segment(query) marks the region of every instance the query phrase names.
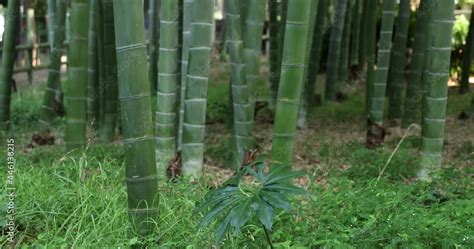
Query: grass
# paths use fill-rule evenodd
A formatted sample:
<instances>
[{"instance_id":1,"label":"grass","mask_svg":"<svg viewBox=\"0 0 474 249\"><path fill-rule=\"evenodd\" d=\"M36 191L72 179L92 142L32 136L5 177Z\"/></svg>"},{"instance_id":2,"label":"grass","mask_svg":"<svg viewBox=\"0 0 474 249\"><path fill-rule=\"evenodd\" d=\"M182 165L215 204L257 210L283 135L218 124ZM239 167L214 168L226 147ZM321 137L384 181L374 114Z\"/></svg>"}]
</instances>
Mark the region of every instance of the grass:
<instances>
[{"instance_id":1,"label":"grass","mask_svg":"<svg viewBox=\"0 0 474 249\"><path fill-rule=\"evenodd\" d=\"M438 179L432 183L417 182L415 176L418 163L417 147L419 143L419 133L410 134L393 158L379 181L376 180L400 138L396 137L387 142L384 148L369 150L364 147L365 121L363 110L364 97L353 92L343 103L329 103L314 109L311 113L309 129L298 131L295 148L295 167L309 174L296 182L307 189L309 197L294 200L292 213L278 213L271 236L277 248L312 248L317 247L340 248L474 248L474 214L473 155L474 139L472 121L459 121L454 117L469 105L469 97L452 95L449 102L445 162ZM58 138L57 145L28 148L32 133L40 131L38 119L44 85L16 93L13 100L13 128L1 137L16 139L16 172L15 170L17 243L26 247L75 248L128 247L138 239L128 231L123 147L119 142L107 145L92 142L83 156L72 156L64 153L62 138L64 119L55 120L53 132ZM192 184L183 181L160 183L160 216L156 223L156 232L146 239L148 243L166 248L208 248L214 245L214 226L197 232L196 226L202 216L192 211L208 190L233 172L225 168L230 133L225 124L227 117L228 86L220 82L211 82L209 90L209 121L206 140L206 173L204 179ZM264 233L260 226L247 225L239 237L228 236L222 244L223 248L265 248ZM257 120L255 132L262 154L270 153L272 123L268 121L269 111L264 109ZM3 184L0 205L0 231L3 224L6 202ZM0 247L6 247L6 234L0 233ZM0 160L5 162L5 153L0 153ZM5 179L5 171L1 170L0 178Z\"/></svg>"}]
</instances>

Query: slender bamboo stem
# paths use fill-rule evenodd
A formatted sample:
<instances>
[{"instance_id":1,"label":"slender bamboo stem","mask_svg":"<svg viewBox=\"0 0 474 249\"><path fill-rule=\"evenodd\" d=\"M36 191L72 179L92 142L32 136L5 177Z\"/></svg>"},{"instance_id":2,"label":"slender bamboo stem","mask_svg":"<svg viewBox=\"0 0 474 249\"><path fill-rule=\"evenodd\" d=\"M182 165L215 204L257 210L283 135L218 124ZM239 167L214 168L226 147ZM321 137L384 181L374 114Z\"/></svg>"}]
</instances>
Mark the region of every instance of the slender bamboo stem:
<instances>
[{"instance_id":1,"label":"slender bamboo stem","mask_svg":"<svg viewBox=\"0 0 474 249\"><path fill-rule=\"evenodd\" d=\"M133 228L139 235L144 236L151 234L158 218L158 197L157 193L158 187L157 174L155 164L153 129L150 89L148 74L147 51L145 37L143 6L143 1L113 0L114 21L115 29L122 32L115 32L116 52L118 68L118 79L119 97L121 104L121 118L125 151L125 157L129 218Z\"/></svg>"},{"instance_id":2,"label":"slender bamboo stem","mask_svg":"<svg viewBox=\"0 0 474 249\"><path fill-rule=\"evenodd\" d=\"M160 27L159 22L160 0L149 0L149 8L148 12L149 18L149 50L148 52L149 56L150 90L153 96L156 94L158 83L158 60L159 36L159 32Z\"/></svg>"},{"instance_id":3,"label":"slender bamboo stem","mask_svg":"<svg viewBox=\"0 0 474 249\"><path fill-rule=\"evenodd\" d=\"M57 13L56 6L56 1L58 0L47 0L47 22L48 38L48 42L50 47L50 51L52 51L53 47L54 31L56 23L56 11Z\"/></svg>"},{"instance_id":4,"label":"slender bamboo stem","mask_svg":"<svg viewBox=\"0 0 474 249\"><path fill-rule=\"evenodd\" d=\"M269 105L270 109L274 109L276 104L277 95L278 87L280 72L281 60L280 51L280 38L282 31L279 19L281 9L280 5L282 4L277 0L268 0L269 16L269 31L270 35L269 40L270 45L269 58L269 70L270 68L269 79L270 98Z\"/></svg>"},{"instance_id":5,"label":"slender bamboo stem","mask_svg":"<svg viewBox=\"0 0 474 249\"><path fill-rule=\"evenodd\" d=\"M162 0L160 11L160 43L159 54L159 82L157 94L157 105L155 123L155 127L156 145L155 150L157 160L158 174L163 177L166 175L166 171L169 161L174 156L176 144L177 100L177 91L180 78L179 47L179 13L179 2L175 0Z\"/></svg>"},{"instance_id":6,"label":"slender bamboo stem","mask_svg":"<svg viewBox=\"0 0 474 249\"><path fill-rule=\"evenodd\" d=\"M35 47L36 43L36 33L35 10L31 8L30 8L28 9L27 10L27 45L31 46L31 48L27 50L27 56L28 72L27 70L28 81L30 85L33 83L33 66L37 50Z\"/></svg>"},{"instance_id":7,"label":"slender bamboo stem","mask_svg":"<svg viewBox=\"0 0 474 249\"><path fill-rule=\"evenodd\" d=\"M0 72L0 124L2 127L9 128L10 122L10 109L11 99L12 79L14 67L15 55L15 43L16 37L18 30L18 25L17 18L19 14L19 0L9 0L8 3L3 44L3 49L1 65Z\"/></svg>"},{"instance_id":8,"label":"slender bamboo stem","mask_svg":"<svg viewBox=\"0 0 474 249\"><path fill-rule=\"evenodd\" d=\"M350 40L350 65L359 65L359 57L360 39L360 35L361 31L360 30L361 26L360 24L362 16L361 10L363 4L363 0L356 0L352 9L353 9L351 27L351 32L350 30L351 35Z\"/></svg>"},{"instance_id":9,"label":"slender bamboo stem","mask_svg":"<svg viewBox=\"0 0 474 249\"><path fill-rule=\"evenodd\" d=\"M392 119L400 119L403 113L402 106L402 93L404 85L404 80L405 68L407 63L406 54L407 42L410 16L411 12L410 8L411 2L410 0L401 0L400 3L399 13L395 30L394 43L391 53L390 64L391 66L389 74L389 104L388 117Z\"/></svg>"},{"instance_id":10,"label":"slender bamboo stem","mask_svg":"<svg viewBox=\"0 0 474 249\"><path fill-rule=\"evenodd\" d=\"M67 150L80 149L84 147L86 142L86 117L87 107L88 57L88 34L89 22L88 18L89 8L89 0L73 0L71 4L71 39L69 43L69 47L68 56L69 60L68 77L68 83L66 86L65 97L67 110L65 140Z\"/></svg>"},{"instance_id":11,"label":"slender bamboo stem","mask_svg":"<svg viewBox=\"0 0 474 249\"><path fill-rule=\"evenodd\" d=\"M294 139L297 122L299 104L304 81L304 74L307 42L306 42L309 31L309 25L311 5L311 0L292 0L288 2L286 25L283 48L281 76L279 84L276 110L275 123L273 133L271 157L271 167L282 165L291 168L293 157L293 149Z\"/></svg>"},{"instance_id":12,"label":"slender bamboo stem","mask_svg":"<svg viewBox=\"0 0 474 249\"><path fill-rule=\"evenodd\" d=\"M341 87L347 84L347 82L349 79L349 59L351 31L352 21L353 10L355 6L353 1L351 1L347 4L345 20L342 39L341 44L340 64L339 68L338 79L337 92L341 91Z\"/></svg>"},{"instance_id":13,"label":"slender bamboo stem","mask_svg":"<svg viewBox=\"0 0 474 249\"><path fill-rule=\"evenodd\" d=\"M364 56L364 62L361 61L361 65L363 66L367 65L366 78L366 111L368 115L370 109L370 105L372 90L375 78L375 71L376 49L376 36L377 4L377 0L367 0L366 10L365 25L364 31L367 38L367 40L364 44L365 53Z\"/></svg>"},{"instance_id":14,"label":"slender bamboo stem","mask_svg":"<svg viewBox=\"0 0 474 249\"><path fill-rule=\"evenodd\" d=\"M98 118L99 106L98 98L97 94L99 89L98 69L97 36L97 16L98 0L90 0L89 21L89 27L88 40L89 44L88 55L88 95L87 107L88 121L96 128L98 127L97 122Z\"/></svg>"},{"instance_id":15,"label":"slender bamboo stem","mask_svg":"<svg viewBox=\"0 0 474 249\"><path fill-rule=\"evenodd\" d=\"M464 94L469 92L470 90L469 84L469 80L472 64L473 57L472 55L474 50L473 46L474 46L474 4L472 6L470 22L468 34L465 45L463 51L462 71L459 92L460 94Z\"/></svg>"},{"instance_id":16,"label":"slender bamboo stem","mask_svg":"<svg viewBox=\"0 0 474 249\"><path fill-rule=\"evenodd\" d=\"M213 16L214 0L201 0L193 2L193 11L191 19L191 38L189 50L188 65L186 81L183 132L182 157L182 167L183 175L196 178L201 176L203 162L205 125L207 98L209 67L211 56L212 33L213 27Z\"/></svg>"},{"instance_id":17,"label":"slender bamboo stem","mask_svg":"<svg viewBox=\"0 0 474 249\"><path fill-rule=\"evenodd\" d=\"M98 123L100 129L103 129L105 121L106 99L106 87L105 82L106 84L105 61L104 36L103 13L103 0L98 0L97 15L97 46L98 68L97 66L98 71L98 75L99 87L97 95L99 104Z\"/></svg>"},{"instance_id":18,"label":"slender bamboo stem","mask_svg":"<svg viewBox=\"0 0 474 249\"><path fill-rule=\"evenodd\" d=\"M454 1L438 1L433 8L433 35L431 44L432 48L427 81L426 112L423 120L422 131L421 156L421 169L418 173L418 177L422 180L431 180L430 174L439 169L441 164L444 139L444 133L446 114L448 86L451 52L451 37L454 20Z\"/></svg>"}]
</instances>

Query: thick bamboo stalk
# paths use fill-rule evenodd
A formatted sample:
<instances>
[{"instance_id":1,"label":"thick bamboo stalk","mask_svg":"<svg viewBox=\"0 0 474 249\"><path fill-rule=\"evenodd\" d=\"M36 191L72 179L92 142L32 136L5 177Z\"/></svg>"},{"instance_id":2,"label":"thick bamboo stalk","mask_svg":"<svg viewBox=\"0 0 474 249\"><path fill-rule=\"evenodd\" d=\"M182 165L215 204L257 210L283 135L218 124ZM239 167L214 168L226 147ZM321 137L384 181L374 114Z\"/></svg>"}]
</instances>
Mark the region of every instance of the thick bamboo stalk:
<instances>
[{"instance_id":1,"label":"thick bamboo stalk","mask_svg":"<svg viewBox=\"0 0 474 249\"><path fill-rule=\"evenodd\" d=\"M58 0L47 0L47 23L48 37L48 41L50 49L50 52L53 48L53 42L54 32L56 20L56 14L57 10L56 9L56 1Z\"/></svg>"},{"instance_id":2,"label":"thick bamboo stalk","mask_svg":"<svg viewBox=\"0 0 474 249\"><path fill-rule=\"evenodd\" d=\"M431 10L426 13L428 14L427 19L427 26L425 32L424 57L422 77L422 105L422 111L421 121L422 123L426 112L426 98L428 89L429 69L431 61L432 51L432 45L434 25L433 18L434 6L437 5L438 0L433 0L429 6L429 10Z\"/></svg>"},{"instance_id":3,"label":"thick bamboo stalk","mask_svg":"<svg viewBox=\"0 0 474 249\"><path fill-rule=\"evenodd\" d=\"M125 158L129 217L133 228L139 235L144 236L151 234L158 217L158 184L155 163L153 127L150 90L148 75L147 52L145 37L143 5L143 1L137 0L114 0L113 5L115 29L120 31L115 33L117 61L118 67L118 79L119 97L121 104L121 118L125 151Z\"/></svg>"},{"instance_id":4,"label":"thick bamboo stalk","mask_svg":"<svg viewBox=\"0 0 474 249\"><path fill-rule=\"evenodd\" d=\"M99 72L98 68L97 35L97 10L99 2L96 0L91 0L90 3L89 19L88 48L88 94L87 109L88 119L89 123L93 125L94 129L98 127L98 123L99 101L98 97L99 85L99 78L98 76Z\"/></svg>"},{"instance_id":5,"label":"thick bamboo stalk","mask_svg":"<svg viewBox=\"0 0 474 249\"><path fill-rule=\"evenodd\" d=\"M308 66L311 55L311 51L313 46L313 35L315 31L315 28L318 11L317 8L318 8L319 0L311 0L311 5L309 25L308 29L309 29L307 38L306 43L306 47L307 51L306 52L305 63L306 67L305 68L303 89L302 91L298 116L297 125L298 128L306 128L307 124L308 109L310 108L311 100L311 96L314 95L314 90L312 93L310 89L308 92L306 88L307 88L309 84L307 74L315 72L310 72ZM312 82L313 85L316 82Z\"/></svg>"},{"instance_id":6,"label":"thick bamboo stalk","mask_svg":"<svg viewBox=\"0 0 474 249\"><path fill-rule=\"evenodd\" d=\"M213 22L213 16L214 0L201 0L193 2L193 10L191 20L191 38L189 50L188 65L186 81L183 129L182 160L182 167L183 175L198 178L202 173L203 159L206 111L209 68L211 53Z\"/></svg>"},{"instance_id":7,"label":"thick bamboo stalk","mask_svg":"<svg viewBox=\"0 0 474 249\"><path fill-rule=\"evenodd\" d=\"M309 31L309 25L311 5L311 0L291 0L288 3L285 33L283 47L281 77L279 84L277 104L276 109L275 124L273 134L271 156L271 166L273 167L282 165L291 168L293 157L293 149L294 139L297 122L299 104L304 81L305 61L307 49L306 50L307 43L306 42Z\"/></svg>"},{"instance_id":8,"label":"thick bamboo stalk","mask_svg":"<svg viewBox=\"0 0 474 249\"><path fill-rule=\"evenodd\" d=\"M178 83L180 79L179 46L179 14L179 2L175 0L161 0L160 17L160 26L159 69L158 81L160 82L157 93L157 106L155 118L155 127L156 145L155 149L156 153L158 172L159 175L164 177L166 174L166 170L169 162L173 157L175 153L176 142L177 102L177 95Z\"/></svg>"},{"instance_id":9,"label":"thick bamboo stalk","mask_svg":"<svg viewBox=\"0 0 474 249\"><path fill-rule=\"evenodd\" d=\"M68 76L68 81L65 92L66 108L67 112L66 121L65 141L67 150L80 149L84 147L86 143L87 90L88 74L88 32L89 22L88 18L89 8L89 0L73 0L71 4L71 39L69 45L68 57L69 61Z\"/></svg>"},{"instance_id":10,"label":"thick bamboo stalk","mask_svg":"<svg viewBox=\"0 0 474 249\"><path fill-rule=\"evenodd\" d=\"M189 47L191 39L191 20L193 5L193 0L184 0L183 5L183 21L182 43L181 66L181 78L180 89L179 114L178 134L177 145L177 150L180 151L182 142L183 133L184 111L185 92L186 82L187 69L188 65Z\"/></svg>"},{"instance_id":11,"label":"thick bamboo stalk","mask_svg":"<svg viewBox=\"0 0 474 249\"><path fill-rule=\"evenodd\" d=\"M363 3L363 0L356 0L352 9L352 16L351 29L350 34L351 32L350 43L350 65L359 65L359 60L360 28L361 28L360 24L362 15L361 11Z\"/></svg>"},{"instance_id":12,"label":"thick bamboo stalk","mask_svg":"<svg viewBox=\"0 0 474 249\"><path fill-rule=\"evenodd\" d=\"M118 111L118 98L117 75L117 62L115 50L114 20L113 7L113 2L109 0L105 0L103 3L103 29L104 67L104 81L103 85L105 94L105 103L104 122L102 127L101 138L104 142L110 142L114 140Z\"/></svg>"},{"instance_id":13,"label":"thick bamboo stalk","mask_svg":"<svg viewBox=\"0 0 474 249\"><path fill-rule=\"evenodd\" d=\"M160 0L149 0L149 8L148 12L149 18L149 44L148 49L149 59L150 87L152 95L156 94L158 82L158 57L159 37L158 33L159 29L159 22Z\"/></svg>"},{"instance_id":14,"label":"thick bamboo stalk","mask_svg":"<svg viewBox=\"0 0 474 249\"><path fill-rule=\"evenodd\" d=\"M342 39L341 44L341 51L339 65L338 84L336 89L338 93L341 89L341 87L345 85L349 79L349 60L350 44L351 34L352 18L354 6L354 2L350 1L347 5L345 20Z\"/></svg>"},{"instance_id":15,"label":"thick bamboo stalk","mask_svg":"<svg viewBox=\"0 0 474 249\"><path fill-rule=\"evenodd\" d=\"M19 14L19 0L9 0L8 5L5 25L5 29L3 43L3 51L0 72L0 124L2 127L9 128L10 118L11 91L12 85L12 79L14 67L15 53L15 46L16 36L18 31L18 27L17 18Z\"/></svg>"},{"instance_id":16,"label":"thick bamboo stalk","mask_svg":"<svg viewBox=\"0 0 474 249\"><path fill-rule=\"evenodd\" d=\"M250 119L254 119L255 104L257 96L257 83L259 78L260 66L260 61L262 38L263 28L265 16L265 1L261 0L247 0L245 3L246 17L244 20L243 32L244 52L244 57L246 73L246 79L249 91L249 101L251 114Z\"/></svg>"},{"instance_id":17,"label":"thick bamboo stalk","mask_svg":"<svg viewBox=\"0 0 474 249\"><path fill-rule=\"evenodd\" d=\"M407 89L402 122L402 127L407 128L411 123L420 123L421 107L423 96L421 83L424 64L426 37L425 33L428 23L428 14L431 10L430 6L431 0L422 0L418 9L417 12L415 31L415 37L413 45L413 51L411 57L411 61L407 71Z\"/></svg>"},{"instance_id":18,"label":"thick bamboo stalk","mask_svg":"<svg viewBox=\"0 0 474 249\"><path fill-rule=\"evenodd\" d=\"M392 119L400 119L402 116L402 93L404 85L404 79L405 69L407 62L406 56L407 40L411 10L410 11L411 0L401 0L400 2L399 13L396 24L393 47L391 53L390 64L391 66L389 74L389 91L388 89L389 102L388 117Z\"/></svg>"},{"instance_id":19,"label":"thick bamboo stalk","mask_svg":"<svg viewBox=\"0 0 474 249\"><path fill-rule=\"evenodd\" d=\"M384 108L388 71L390 64L390 52L392 44L393 29L395 13L396 0L385 0L383 3L383 9L382 22L377 60L377 67L375 73L375 77L373 85L371 86L370 105L368 121L367 141L366 143L368 147L376 147L382 145L384 133L383 126Z\"/></svg>"},{"instance_id":20,"label":"thick bamboo stalk","mask_svg":"<svg viewBox=\"0 0 474 249\"><path fill-rule=\"evenodd\" d=\"M421 155L421 169L418 173L418 177L422 180L431 180L430 174L438 169L441 164L444 139L448 87L447 83L449 78L450 61L451 53L451 37L454 20L454 1L438 1L433 10L433 35L431 44L432 48L427 82L426 111L423 119L422 132Z\"/></svg>"},{"instance_id":21,"label":"thick bamboo stalk","mask_svg":"<svg viewBox=\"0 0 474 249\"><path fill-rule=\"evenodd\" d=\"M234 126L233 124L234 139L236 143L237 153L237 158L239 165L243 163L246 150L251 149L252 143L252 135L253 121L250 100L250 94L246 76L246 70L244 60L244 50L242 36L240 9L240 2L237 0L227 0L224 4L224 11L227 40L227 49L230 55L230 60L232 92Z\"/></svg>"},{"instance_id":22,"label":"thick bamboo stalk","mask_svg":"<svg viewBox=\"0 0 474 249\"><path fill-rule=\"evenodd\" d=\"M66 11L65 0L57 0L56 4L56 22L54 25L54 35L52 39L53 47L49 56L50 62L48 66L48 73L47 86L43 100L42 113L40 120L47 125L57 114L62 107L61 75L60 71L61 67L61 59L65 35L64 24L65 26Z\"/></svg>"},{"instance_id":23,"label":"thick bamboo stalk","mask_svg":"<svg viewBox=\"0 0 474 249\"><path fill-rule=\"evenodd\" d=\"M470 90L469 84L469 80L472 64L473 57L472 56L474 50L473 46L474 40L474 5L473 3L472 8L470 22L468 34L463 51L462 70L461 78L460 83L459 93L462 94L468 93Z\"/></svg>"},{"instance_id":24,"label":"thick bamboo stalk","mask_svg":"<svg viewBox=\"0 0 474 249\"><path fill-rule=\"evenodd\" d=\"M345 20L345 15L348 1L343 0L335 0L335 11L334 22L332 26L330 38L329 50L328 57L328 63L326 83L325 96L327 100L336 100L337 86L338 76L340 64L341 44L342 39Z\"/></svg>"}]
</instances>

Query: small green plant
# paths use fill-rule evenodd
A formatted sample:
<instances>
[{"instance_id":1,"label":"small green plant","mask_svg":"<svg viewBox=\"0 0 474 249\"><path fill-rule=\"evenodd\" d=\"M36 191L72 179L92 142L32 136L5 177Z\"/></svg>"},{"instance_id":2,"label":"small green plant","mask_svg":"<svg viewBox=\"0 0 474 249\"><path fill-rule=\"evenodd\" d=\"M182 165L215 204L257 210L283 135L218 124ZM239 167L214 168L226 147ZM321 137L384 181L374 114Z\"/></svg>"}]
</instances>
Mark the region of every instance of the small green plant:
<instances>
[{"instance_id":1,"label":"small green plant","mask_svg":"<svg viewBox=\"0 0 474 249\"><path fill-rule=\"evenodd\" d=\"M232 229L234 236L238 235L242 227L255 216L262 226L265 233L268 244L273 248L270 233L275 216L275 209L290 210L291 205L288 197L292 195L302 195L306 193L305 190L292 184L291 179L301 176L305 173L299 172L294 172L283 166L274 168L267 174L264 172L265 162L255 162L243 168L227 181L223 185L221 188L212 190L205 195L204 200L197 208L196 211L201 212L207 212L197 227L202 228L210 224L212 220L219 218L221 221L216 232L216 244L220 243L225 233Z\"/></svg>"}]
</instances>

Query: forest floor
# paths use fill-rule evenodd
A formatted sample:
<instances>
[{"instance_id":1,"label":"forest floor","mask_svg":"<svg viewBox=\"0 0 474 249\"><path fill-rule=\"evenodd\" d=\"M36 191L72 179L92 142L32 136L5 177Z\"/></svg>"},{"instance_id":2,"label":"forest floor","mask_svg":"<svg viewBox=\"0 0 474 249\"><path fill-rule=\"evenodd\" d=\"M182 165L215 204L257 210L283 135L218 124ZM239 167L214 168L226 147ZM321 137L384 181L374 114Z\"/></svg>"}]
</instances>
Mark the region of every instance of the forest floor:
<instances>
[{"instance_id":1,"label":"forest floor","mask_svg":"<svg viewBox=\"0 0 474 249\"><path fill-rule=\"evenodd\" d=\"M278 212L271 236L276 248L304 248L324 246L331 248L377 248L381 247L436 248L474 248L474 120L458 120L458 114L469 107L471 96L460 96L453 88L449 98L444 163L437 180L430 183L418 182L415 176L418 168L419 127L413 127L408 131L390 127L384 147L372 150L365 148L365 124L363 88L357 85L347 87L347 99L341 102L325 103L310 111L308 128L297 130L294 168L306 172L307 176L298 179L297 183L308 191L309 197L294 198L291 213ZM6 138L15 138L16 160L15 170L17 242L22 245L75 248L98 248L106 246L129 246L138 240L128 233L123 147L119 138L113 144L100 144L90 131L90 143L81 157L65 154L63 138L65 119L60 117L52 125L52 133L56 139L54 145L38 146L32 142L32 135L40 130L39 117L45 84L35 84L16 93L13 98L12 126L9 132L2 134L2 146ZM148 243L175 248L213 248L215 226L196 231L196 226L203 215L193 212L195 206L209 189L218 185L233 173L230 153L231 135L228 123L228 74L218 65L213 65L214 69L209 87L208 119L205 154L205 174L202 180L191 184L184 181L160 183L160 214L155 233L147 238ZM246 225L239 237L228 236L222 244L223 248L261 248L265 246L264 231L258 225ZM262 156L268 155L271 148L272 114L265 108L258 113L254 134ZM0 193L0 247L7 245L4 226L5 194ZM388 161L404 134L406 138ZM1 170L0 179L6 179L6 171ZM0 153L0 161L5 162L5 153ZM259 89L266 89L263 80ZM269 94L263 92L262 99Z\"/></svg>"}]
</instances>

